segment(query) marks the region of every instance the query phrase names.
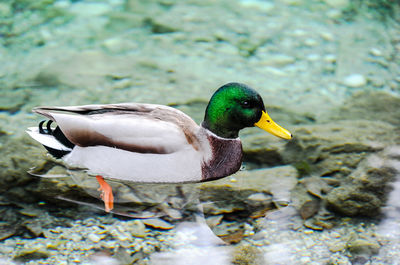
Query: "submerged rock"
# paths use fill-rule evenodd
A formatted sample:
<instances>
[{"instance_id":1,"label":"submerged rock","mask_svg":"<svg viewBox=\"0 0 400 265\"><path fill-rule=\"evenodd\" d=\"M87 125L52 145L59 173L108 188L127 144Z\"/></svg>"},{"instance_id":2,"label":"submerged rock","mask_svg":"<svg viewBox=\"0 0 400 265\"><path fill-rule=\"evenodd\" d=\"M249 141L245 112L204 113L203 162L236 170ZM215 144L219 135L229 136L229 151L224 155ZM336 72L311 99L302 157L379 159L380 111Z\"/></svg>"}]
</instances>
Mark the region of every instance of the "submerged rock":
<instances>
[{"instance_id":1,"label":"submerged rock","mask_svg":"<svg viewBox=\"0 0 400 265\"><path fill-rule=\"evenodd\" d=\"M380 151L387 145L393 142L395 135L393 126L387 123L378 121L352 120L353 121L344 120L329 123L291 126L294 137L290 142L277 140L271 136L262 132L246 135L243 137L243 146L245 157L248 161L263 165L277 165L288 164L301 165L302 174L304 173L309 174L314 173L319 176L348 175L368 153Z\"/></svg>"},{"instance_id":2,"label":"submerged rock","mask_svg":"<svg viewBox=\"0 0 400 265\"><path fill-rule=\"evenodd\" d=\"M221 215L219 215L211 216L206 218L206 222L209 227L212 228L220 224L223 217L222 213Z\"/></svg>"},{"instance_id":3,"label":"submerged rock","mask_svg":"<svg viewBox=\"0 0 400 265\"><path fill-rule=\"evenodd\" d=\"M27 173L37 162L41 163L39 157L43 157L44 151L39 149L37 144L32 142L25 136L2 135L4 136L0 136L1 141L0 146L1 157L0 166L2 169L0 172L0 192L8 197L8 201L12 198L17 199L21 202L32 202L36 198L29 192L35 179Z\"/></svg>"},{"instance_id":4,"label":"submerged rock","mask_svg":"<svg viewBox=\"0 0 400 265\"><path fill-rule=\"evenodd\" d=\"M324 194L328 193L332 188L324 179L317 176L310 176L312 177L307 177L301 180L301 182L305 187L308 193L315 196L319 198L322 198Z\"/></svg>"},{"instance_id":5,"label":"submerged rock","mask_svg":"<svg viewBox=\"0 0 400 265\"><path fill-rule=\"evenodd\" d=\"M110 77L115 76L120 76L129 77L131 73L125 69L130 68L135 64L129 61L126 57L116 56L113 57L103 52L97 51L83 51L75 54L70 54L69 56L53 62L47 66L42 68L41 70L35 78L35 81L41 85L46 86L50 86L65 85L71 88L81 88L94 89L97 87L103 87Z\"/></svg>"},{"instance_id":6,"label":"submerged rock","mask_svg":"<svg viewBox=\"0 0 400 265\"><path fill-rule=\"evenodd\" d=\"M237 265L243 265L260 264L264 264L265 261L263 257L263 252L258 248L252 245L243 244L236 247L234 251L233 256L232 264Z\"/></svg>"},{"instance_id":7,"label":"submerged rock","mask_svg":"<svg viewBox=\"0 0 400 265\"><path fill-rule=\"evenodd\" d=\"M354 255L359 254L363 254L368 256L375 255L379 253L380 246L378 242L374 239L370 238L351 238L347 244L347 249Z\"/></svg>"},{"instance_id":8,"label":"submerged rock","mask_svg":"<svg viewBox=\"0 0 400 265\"><path fill-rule=\"evenodd\" d=\"M6 223L1 222L0 225L0 241L1 241L10 237L16 234L17 230L17 228Z\"/></svg>"},{"instance_id":9,"label":"submerged rock","mask_svg":"<svg viewBox=\"0 0 400 265\"><path fill-rule=\"evenodd\" d=\"M398 174L400 169L400 161L389 156L387 151L384 151L378 154L374 154L363 160L354 171L349 176L345 183L344 183L339 187L332 190L327 196L328 207L342 214L350 216L377 216L381 213L380 210L385 203L391 190L391 182L394 181L396 174Z\"/></svg>"},{"instance_id":10,"label":"submerged rock","mask_svg":"<svg viewBox=\"0 0 400 265\"><path fill-rule=\"evenodd\" d=\"M330 119L342 119L348 120L363 119L371 121L383 121L392 124L396 126L400 126L400 97L383 91L361 91L356 93L345 102L343 106L337 109L333 110L329 118ZM376 133L386 134L386 132L379 128Z\"/></svg>"},{"instance_id":11,"label":"submerged rock","mask_svg":"<svg viewBox=\"0 0 400 265\"><path fill-rule=\"evenodd\" d=\"M345 77L343 81L343 84L349 87L351 87L353 88L365 86L367 84L367 80L366 79L363 75L359 74L352 74L350 75Z\"/></svg>"},{"instance_id":12,"label":"submerged rock","mask_svg":"<svg viewBox=\"0 0 400 265\"><path fill-rule=\"evenodd\" d=\"M271 136L260 133L245 135L243 141L245 158L258 164L267 164L272 162L276 165L289 163L295 165L298 173L302 178L292 193L292 204L299 212L304 219L311 217L316 214L319 207L308 201L313 201L317 196L321 201L321 209L325 209L326 205L332 210L349 216L365 215L374 216L378 214L380 207L384 205L388 184L394 173L386 167L367 167L366 157L377 154L396 141L395 125L375 120L371 121L363 120L341 120L323 124L298 125L291 128L294 138L288 142L274 140ZM253 160L254 156L258 160Z\"/></svg>"},{"instance_id":13,"label":"submerged rock","mask_svg":"<svg viewBox=\"0 0 400 265\"><path fill-rule=\"evenodd\" d=\"M151 218L149 219L144 219L143 222L146 225L154 228L166 230L172 229L175 226L161 219L157 218Z\"/></svg>"},{"instance_id":14,"label":"submerged rock","mask_svg":"<svg viewBox=\"0 0 400 265\"><path fill-rule=\"evenodd\" d=\"M22 106L25 104L29 97L29 92L19 89L21 90L9 90L5 89L2 91L2 95L0 98L0 111L5 111L11 114L13 114L21 110Z\"/></svg>"},{"instance_id":15,"label":"submerged rock","mask_svg":"<svg viewBox=\"0 0 400 265\"><path fill-rule=\"evenodd\" d=\"M241 171L234 175L234 181L229 177L215 181L203 183L200 187L201 192L200 197L201 201L214 203L212 208L205 203L204 207L206 213L218 214L224 212L228 209L241 210L254 210L265 207L274 208L273 201L290 201L290 193L297 183L297 172L294 167L290 166L277 167L264 169Z\"/></svg>"},{"instance_id":16,"label":"submerged rock","mask_svg":"<svg viewBox=\"0 0 400 265\"><path fill-rule=\"evenodd\" d=\"M311 200L306 202L301 206L300 211L300 216L305 220L309 218L314 216L319 210L320 206L320 202L317 200Z\"/></svg>"},{"instance_id":17,"label":"submerged rock","mask_svg":"<svg viewBox=\"0 0 400 265\"><path fill-rule=\"evenodd\" d=\"M19 252L15 258L14 256L14 260L18 262L28 262L34 260L46 259L47 258L52 254L45 249L27 249Z\"/></svg>"}]
</instances>

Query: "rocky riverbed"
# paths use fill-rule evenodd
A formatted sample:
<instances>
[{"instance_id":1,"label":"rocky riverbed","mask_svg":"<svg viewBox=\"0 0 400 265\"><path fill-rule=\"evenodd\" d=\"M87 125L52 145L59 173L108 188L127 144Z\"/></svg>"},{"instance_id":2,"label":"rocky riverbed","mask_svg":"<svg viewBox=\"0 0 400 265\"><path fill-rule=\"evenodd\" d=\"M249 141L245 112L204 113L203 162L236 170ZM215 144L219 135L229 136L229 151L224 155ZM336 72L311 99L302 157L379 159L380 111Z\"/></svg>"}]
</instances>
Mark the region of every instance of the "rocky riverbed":
<instances>
[{"instance_id":1,"label":"rocky riverbed","mask_svg":"<svg viewBox=\"0 0 400 265\"><path fill-rule=\"evenodd\" d=\"M259 0L211 1L136 0L90 1L52 0L26 1L7 0L0 3L0 139L0 264L397 264L400 260L398 188L400 165L400 58L400 7L397 2L386 0L308 0L263 1ZM115 211L107 215L103 210L95 180L82 172L66 168L62 163L46 155L45 150L24 132L27 127L35 126L41 119L30 112L37 105L70 105L119 102L146 102L174 106L201 122L209 98L217 87L231 81L244 82L260 92L272 118L291 131L295 137L289 142L278 140L254 128L241 132L244 152L243 169L235 175L210 183L181 185L139 185L131 183L112 183L117 202Z\"/></svg>"}]
</instances>

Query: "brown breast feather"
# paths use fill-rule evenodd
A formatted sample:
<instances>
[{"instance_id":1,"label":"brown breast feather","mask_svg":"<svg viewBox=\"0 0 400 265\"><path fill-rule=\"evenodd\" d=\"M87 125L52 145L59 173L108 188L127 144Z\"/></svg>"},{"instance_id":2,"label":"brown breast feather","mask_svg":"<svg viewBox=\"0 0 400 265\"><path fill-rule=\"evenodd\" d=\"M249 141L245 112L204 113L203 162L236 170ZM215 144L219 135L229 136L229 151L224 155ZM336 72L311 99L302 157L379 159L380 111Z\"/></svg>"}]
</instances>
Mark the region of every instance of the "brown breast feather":
<instances>
[{"instance_id":1,"label":"brown breast feather","mask_svg":"<svg viewBox=\"0 0 400 265\"><path fill-rule=\"evenodd\" d=\"M242 160L242 147L240 139L227 139L219 138L208 134L208 139L210 143L211 147L212 154L212 158L208 161L203 162L202 167L202 181L208 181L217 179L225 177L231 175L239 170L241 166Z\"/></svg>"}]
</instances>

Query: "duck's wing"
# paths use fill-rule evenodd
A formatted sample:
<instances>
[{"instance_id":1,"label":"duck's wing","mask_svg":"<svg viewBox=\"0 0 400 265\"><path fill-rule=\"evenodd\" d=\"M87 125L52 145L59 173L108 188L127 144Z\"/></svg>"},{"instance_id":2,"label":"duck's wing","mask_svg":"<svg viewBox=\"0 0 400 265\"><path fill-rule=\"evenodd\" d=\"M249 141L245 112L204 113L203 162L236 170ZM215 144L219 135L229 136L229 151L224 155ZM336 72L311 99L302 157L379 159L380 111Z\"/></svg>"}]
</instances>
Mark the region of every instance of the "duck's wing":
<instances>
[{"instance_id":1,"label":"duck's wing","mask_svg":"<svg viewBox=\"0 0 400 265\"><path fill-rule=\"evenodd\" d=\"M184 148L191 147L197 150L199 146L199 141L196 136L199 126L188 116L179 110L166 106L151 104L124 103L120 104L92 105L61 107L40 107L33 109L33 111L55 121L67 139L76 145L83 147L102 145L139 153L154 153L163 154L175 152Z\"/></svg>"}]
</instances>

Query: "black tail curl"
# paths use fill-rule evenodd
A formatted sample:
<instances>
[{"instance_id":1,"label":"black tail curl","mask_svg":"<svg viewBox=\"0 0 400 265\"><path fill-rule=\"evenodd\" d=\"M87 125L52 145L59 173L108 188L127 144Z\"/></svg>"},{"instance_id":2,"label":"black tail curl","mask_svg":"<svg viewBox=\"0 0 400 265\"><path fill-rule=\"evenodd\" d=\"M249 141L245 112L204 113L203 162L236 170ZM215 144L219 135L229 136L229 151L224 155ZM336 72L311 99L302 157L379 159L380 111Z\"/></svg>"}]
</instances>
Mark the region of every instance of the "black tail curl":
<instances>
[{"instance_id":1,"label":"black tail curl","mask_svg":"<svg viewBox=\"0 0 400 265\"><path fill-rule=\"evenodd\" d=\"M53 130L50 125L54 122L52 120L48 120L46 124L46 128L43 128L43 126L46 121L47 120L44 120L40 122L38 126L40 134L44 134L53 136L56 140L65 146L72 149L75 145L67 139L67 138L58 126ZM56 158L61 158L65 155L69 153L71 151L68 151L56 149L43 145L47 150L50 154Z\"/></svg>"}]
</instances>

